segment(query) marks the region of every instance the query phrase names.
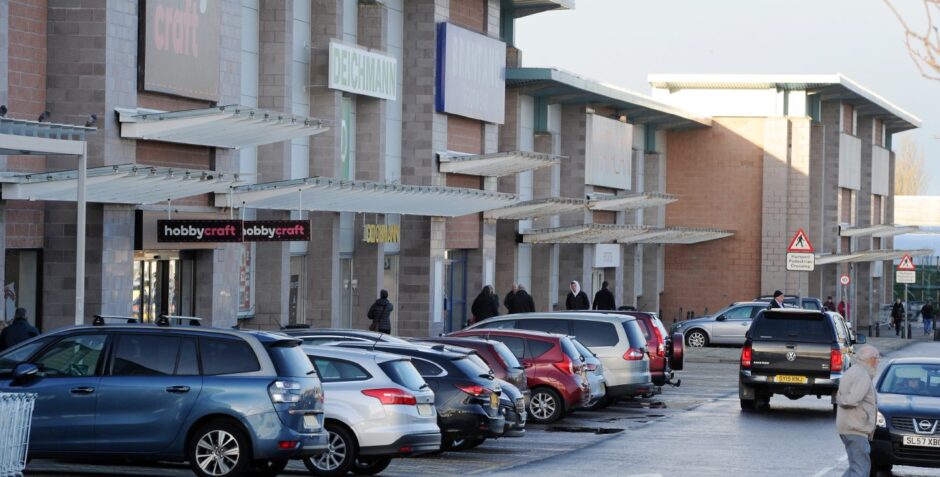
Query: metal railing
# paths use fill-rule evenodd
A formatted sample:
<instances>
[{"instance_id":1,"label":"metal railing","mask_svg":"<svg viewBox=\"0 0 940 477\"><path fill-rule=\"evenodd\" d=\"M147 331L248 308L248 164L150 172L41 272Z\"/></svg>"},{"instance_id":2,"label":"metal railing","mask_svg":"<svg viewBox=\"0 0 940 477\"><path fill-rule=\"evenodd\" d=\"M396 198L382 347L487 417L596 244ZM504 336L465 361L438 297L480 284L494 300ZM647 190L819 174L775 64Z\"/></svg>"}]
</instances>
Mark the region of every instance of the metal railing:
<instances>
[{"instance_id":1,"label":"metal railing","mask_svg":"<svg viewBox=\"0 0 940 477\"><path fill-rule=\"evenodd\" d=\"M26 464L31 421L36 395L31 393L0 393L0 477L21 476Z\"/></svg>"}]
</instances>

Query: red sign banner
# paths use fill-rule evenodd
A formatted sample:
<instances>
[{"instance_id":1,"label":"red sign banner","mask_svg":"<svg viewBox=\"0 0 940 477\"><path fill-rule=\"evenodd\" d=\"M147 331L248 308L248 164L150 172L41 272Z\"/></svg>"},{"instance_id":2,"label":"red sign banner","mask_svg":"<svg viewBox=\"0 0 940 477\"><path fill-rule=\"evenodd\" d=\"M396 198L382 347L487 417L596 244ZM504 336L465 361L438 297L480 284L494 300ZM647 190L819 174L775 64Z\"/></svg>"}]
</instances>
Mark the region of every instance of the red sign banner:
<instances>
[{"instance_id":1,"label":"red sign banner","mask_svg":"<svg viewBox=\"0 0 940 477\"><path fill-rule=\"evenodd\" d=\"M271 241L308 241L310 238L310 224L309 220L298 220L294 221L244 221L243 226L243 241L248 242Z\"/></svg>"},{"instance_id":2,"label":"red sign banner","mask_svg":"<svg viewBox=\"0 0 940 477\"><path fill-rule=\"evenodd\" d=\"M242 221L238 220L157 220L157 241L165 243L194 242L206 243L225 242L242 242Z\"/></svg>"}]
</instances>

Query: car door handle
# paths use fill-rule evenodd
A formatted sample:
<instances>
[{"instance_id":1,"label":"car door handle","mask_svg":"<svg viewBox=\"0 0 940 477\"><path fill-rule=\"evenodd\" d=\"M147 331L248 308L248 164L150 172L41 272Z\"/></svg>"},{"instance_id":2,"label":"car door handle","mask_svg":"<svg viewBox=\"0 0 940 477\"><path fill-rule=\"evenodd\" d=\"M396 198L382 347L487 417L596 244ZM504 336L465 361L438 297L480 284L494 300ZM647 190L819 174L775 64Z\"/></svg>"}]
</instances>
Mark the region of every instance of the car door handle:
<instances>
[{"instance_id":1,"label":"car door handle","mask_svg":"<svg viewBox=\"0 0 940 477\"><path fill-rule=\"evenodd\" d=\"M173 393L180 393L178 394L186 393L190 391L190 387L188 386L171 386L166 388L166 392Z\"/></svg>"},{"instance_id":2,"label":"car door handle","mask_svg":"<svg viewBox=\"0 0 940 477\"><path fill-rule=\"evenodd\" d=\"M526 362L528 363L523 363L523 367L525 368L529 368L533 367L533 363L530 363Z\"/></svg>"},{"instance_id":3,"label":"car door handle","mask_svg":"<svg viewBox=\"0 0 940 477\"><path fill-rule=\"evenodd\" d=\"M83 386L81 387L75 387L70 389L71 394L86 395L91 394L93 393L95 389L94 387Z\"/></svg>"}]
</instances>

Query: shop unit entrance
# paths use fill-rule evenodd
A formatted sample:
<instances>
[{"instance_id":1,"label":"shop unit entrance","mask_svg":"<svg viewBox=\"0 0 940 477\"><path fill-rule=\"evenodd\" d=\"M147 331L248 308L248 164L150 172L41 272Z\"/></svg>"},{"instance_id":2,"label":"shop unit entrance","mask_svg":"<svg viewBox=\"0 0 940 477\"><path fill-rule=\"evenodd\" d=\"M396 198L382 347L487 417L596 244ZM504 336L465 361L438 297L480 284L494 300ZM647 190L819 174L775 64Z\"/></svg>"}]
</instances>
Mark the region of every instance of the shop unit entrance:
<instances>
[{"instance_id":1,"label":"shop unit entrance","mask_svg":"<svg viewBox=\"0 0 940 477\"><path fill-rule=\"evenodd\" d=\"M161 315L172 315L193 316L195 259L192 252L139 252L135 253L133 272L133 298L132 315L143 322L153 322Z\"/></svg>"},{"instance_id":2,"label":"shop unit entrance","mask_svg":"<svg viewBox=\"0 0 940 477\"><path fill-rule=\"evenodd\" d=\"M444 274L445 318L444 329L447 333L462 329L468 318L467 285L467 250L447 250L445 256L445 267Z\"/></svg>"}]
</instances>

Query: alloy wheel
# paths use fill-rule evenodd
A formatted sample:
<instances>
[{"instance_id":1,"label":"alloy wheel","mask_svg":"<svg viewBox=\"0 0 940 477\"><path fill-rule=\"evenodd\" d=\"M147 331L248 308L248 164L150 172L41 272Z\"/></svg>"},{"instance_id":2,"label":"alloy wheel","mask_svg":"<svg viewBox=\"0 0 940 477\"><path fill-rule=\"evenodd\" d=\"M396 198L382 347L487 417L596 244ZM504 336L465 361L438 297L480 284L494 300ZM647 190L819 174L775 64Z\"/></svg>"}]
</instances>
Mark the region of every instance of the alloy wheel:
<instances>
[{"instance_id":1,"label":"alloy wheel","mask_svg":"<svg viewBox=\"0 0 940 477\"><path fill-rule=\"evenodd\" d=\"M328 451L312 459L314 466L318 469L324 471L332 471L338 468L346 460L347 454L347 446L345 441L337 433L329 432L329 444Z\"/></svg>"},{"instance_id":2,"label":"alloy wheel","mask_svg":"<svg viewBox=\"0 0 940 477\"><path fill-rule=\"evenodd\" d=\"M531 397L530 410L537 419L544 420L549 418L554 414L557 407L557 404L552 396L547 393L540 392Z\"/></svg>"},{"instance_id":3,"label":"alloy wheel","mask_svg":"<svg viewBox=\"0 0 940 477\"><path fill-rule=\"evenodd\" d=\"M707 337L700 331L694 331L688 335L688 342L689 346L694 347L702 347L706 346L707 342Z\"/></svg>"},{"instance_id":4,"label":"alloy wheel","mask_svg":"<svg viewBox=\"0 0 940 477\"><path fill-rule=\"evenodd\" d=\"M237 464L240 457L240 449L237 439L226 431L216 429L205 434L198 440L196 451L196 462L202 471L209 475L218 476L227 475Z\"/></svg>"}]
</instances>

